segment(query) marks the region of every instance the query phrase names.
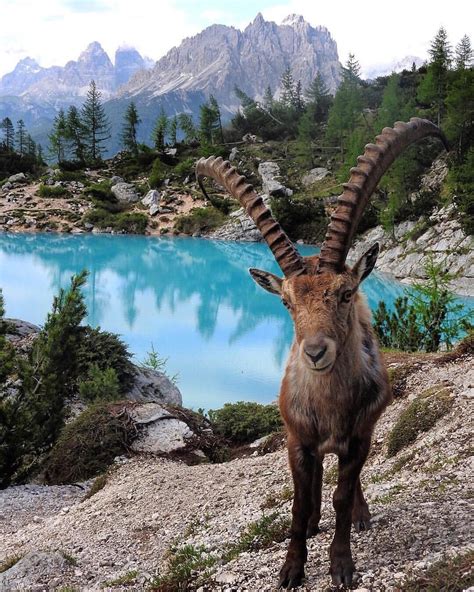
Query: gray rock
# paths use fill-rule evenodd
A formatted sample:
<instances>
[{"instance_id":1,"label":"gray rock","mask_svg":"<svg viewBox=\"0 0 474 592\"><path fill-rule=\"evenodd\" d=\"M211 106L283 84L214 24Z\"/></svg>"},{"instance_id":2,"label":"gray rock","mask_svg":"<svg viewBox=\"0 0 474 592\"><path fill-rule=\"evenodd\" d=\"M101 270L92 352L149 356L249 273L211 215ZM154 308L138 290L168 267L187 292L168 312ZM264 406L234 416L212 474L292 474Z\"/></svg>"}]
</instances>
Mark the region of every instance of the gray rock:
<instances>
[{"instance_id":1,"label":"gray rock","mask_svg":"<svg viewBox=\"0 0 474 592\"><path fill-rule=\"evenodd\" d=\"M20 319L6 318L5 319L9 327L8 335L19 337L25 337L30 335L40 333L40 327L26 321Z\"/></svg>"},{"instance_id":2,"label":"gray rock","mask_svg":"<svg viewBox=\"0 0 474 592\"><path fill-rule=\"evenodd\" d=\"M233 147L229 155L229 161L231 162L235 160L236 159L239 152L237 148L238 147Z\"/></svg>"},{"instance_id":3,"label":"gray rock","mask_svg":"<svg viewBox=\"0 0 474 592\"><path fill-rule=\"evenodd\" d=\"M328 169L323 167L318 167L310 170L307 174L302 177L302 183L306 188L317 182L323 179L330 174L329 173Z\"/></svg>"},{"instance_id":4,"label":"gray rock","mask_svg":"<svg viewBox=\"0 0 474 592\"><path fill-rule=\"evenodd\" d=\"M182 396L179 390L165 374L151 369L141 367L137 367L133 386L127 394L128 399L140 402L158 402L182 405Z\"/></svg>"},{"instance_id":5,"label":"gray rock","mask_svg":"<svg viewBox=\"0 0 474 592\"><path fill-rule=\"evenodd\" d=\"M160 212L160 208L159 205L155 204L154 204L150 206L149 210L149 214L150 216L154 216L158 214Z\"/></svg>"},{"instance_id":6,"label":"gray rock","mask_svg":"<svg viewBox=\"0 0 474 592\"><path fill-rule=\"evenodd\" d=\"M88 222L84 223L84 226L85 230L92 231L94 227L95 226L91 223Z\"/></svg>"},{"instance_id":7,"label":"gray rock","mask_svg":"<svg viewBox=\"0 0 474 592\"><path fill-rule=\"evenodd\" d=\"M111 185L112 186L113 186L119 183L123 183L125 182L124 179L119 176L115 176L115 175L110 179Z\"/></svg>"},{"instance_id":8,"label":"gray rock","mask_svg":"<svg viewBox=\"0 0 474 592\"><path fill-rule=\"evenodd\" d=\"M177 148L167 148L165 151L166 154L172 156L176 156L177 152Z\"/></svg>"},{"instance_id":9,"label":"gray rock","mask_svg":"<svg viewBox=\"0 0 474 592\"><path fill-rule=\"evenodd\" d=\"M71 565L60 551L31 551L26 554L14 565L6 571L0 574L0 590L11 592L25 590L32 592L40 591L48 589L50 583L54 577L71 570Z\"/></svg>"},{"instance_id":10,"label":"gray rock","mask_svg":"<svg viewBox=\"0 0 474 592\"><path fill-rule=\"evenodd\" d=\"M190 442L194 435L194 433L185 422L175 418L173 418L172 414L157 403L147 403L135 407L131 412L132 420L141 427L139 437L132 443L132 449L136 452L159 453L168 453L185 448Z\"/></svg>"},{"instance_id":11,"label":"gray rock","mask_svg":"<svg viewBox=\"0 0 474 592\"><path fill-rule=\"evenodd\" d=\"M139 201L140 197L136 190L134 185L129 183L119 182L112 186L111 190L114 195L119 202L128 203L133 203Z\"/></svg>"},{"instance_id":12,"label":"gray rock","mask_svg":"<svg viewBox=\"0 0 474 592\"><path fill-rule=\"evenodd\" d=\"M146 206L150 206L159 204L160 200L160 192L155 189L152 189L142 198L141 203Z\"/></svg>"},{"instance_id":13,"label":"gray rock","mask_svg":"<svg viewBox=\"0 0 474 592\"><path fill-rule=\"evenodd\" d=\"M25 174L22 172L12 175L8 178L8 182L11 183L19 183L26 182L27 179Z\"/></svg>"},{"instance_id":14,"label":"gray rock","mask_svg":"<svg viewBox=\"0 0 474 592\"><path fill-rule=\"evenodd\" d=\"M280 170L279 165L273 162L267 161L259 164L258 168L258 172L262 179L262 184L264 193L274 196L289 196L293 194L291 190L285 187L278 179L280 175Z\"/></svg>"},{"instance_id":15,"label":"gray rock","mask_svg":"<svg viewBox=\"0 0 474 592\"><path fill-rule=\"evenodd\" d=\"M6 192L12 189L13 186L11 182L7 181L7 182L3 184L2 188L4 192Z\"/></svg>"}]
</instances>

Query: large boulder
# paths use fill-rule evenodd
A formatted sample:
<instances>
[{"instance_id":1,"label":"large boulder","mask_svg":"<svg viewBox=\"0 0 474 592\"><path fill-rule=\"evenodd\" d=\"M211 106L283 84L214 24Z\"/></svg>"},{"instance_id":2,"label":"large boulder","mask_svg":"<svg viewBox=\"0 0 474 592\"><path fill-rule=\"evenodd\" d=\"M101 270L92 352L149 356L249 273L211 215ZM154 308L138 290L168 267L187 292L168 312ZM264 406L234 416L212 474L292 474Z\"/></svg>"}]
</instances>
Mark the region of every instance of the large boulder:
<instances>
[{"instance_id":1,"label":"large boulder","mask_svg":"<svg viewBox=\"0 0 474 592\"><path fill-rule=\"evenodd\" d=\"M23 183L27 181L27 179L26 175L22 172L12 175L8 178L8 182L11 183Z\"/></svg>"},{"instance_id":2,"label":"large boulder","mask_svg":"<svg viewBox=\"0 0 474 592\"><path fill-rule=\"evenodd\" d=\"M134 383L127 395L128 399L139 402L150 402L167 403L177 405L182 405L182 396L179 390L176 386L165 374L148 368L136 367L136 372L134 378Z\"/></svg>"},{"instance_id":3,"label":"large boulder","mask_svg":"<svg viewBox=\"0 0 474 592\"><path fill-rule=\"evenodd\" d=\"M155 189L152 189L142 198L141 203L146 206L149 206L158 205L160 201L160 192Z\"/></svg>"},{"instance_id":4,"label":"large boulder","mask_svg":"<svg viewBox=\"0 0 474 592\"><path fill-rule=\"evenodd\" d=\"M272 196L290 196L293 194L292 190L285 187L278 179L280 176L280 166L276 163L268 161L259 164L258 168L258 172L262 179L263 192Z\"/></svg>"},{"instance_id":5,"label":"large boulder","mask_svg":"<svg viewBox=\"0 0 474 592\"><path fill-rule=\"evenodd\" d=\"M140 197L134 185L130 183L119 182L111 187L111 191L118 201L124 203L133 203L139 201Z\"/></svg>"},{"instance_id":6,"label":"large boulder","mask_svg":"<svg viewBox=\"0 0 474 592\"><path fill-rule=\"evenodd\" d=\"M131 412L132 421L140 427L140 435L133 443L131 447L136 452L142 452L162 454L182 450L192 444L191 440L195 437L194 433L185 422L173 416L173 414L162 406L156 403L146 403L135 407Z\"/></svg>"},{"instance_id":7,"label":"large boulder","mask_svg":"<svg viewBox=\"0 0 474 592\"><path fill-rule=\"evenodd\" d=\"M61 576L72 571L72 563L64 554L59 551L30 551L11 567L0 574L0 591L22 591L39 592L45 590L56 589L62 579Z\"/></svg>"}]
</instances>

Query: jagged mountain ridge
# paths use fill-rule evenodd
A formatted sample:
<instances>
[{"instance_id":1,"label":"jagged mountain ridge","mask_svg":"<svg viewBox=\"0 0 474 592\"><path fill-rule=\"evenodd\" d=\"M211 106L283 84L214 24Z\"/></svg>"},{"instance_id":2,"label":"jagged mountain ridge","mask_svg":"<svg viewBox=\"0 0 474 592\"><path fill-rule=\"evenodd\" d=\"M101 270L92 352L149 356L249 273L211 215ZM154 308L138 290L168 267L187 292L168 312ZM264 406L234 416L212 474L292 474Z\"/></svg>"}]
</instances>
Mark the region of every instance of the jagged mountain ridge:
<instances>
[{"instance_id":1,"label":"jagged mountain ridge","mask_svg":"<svg viewBox=\"0 0 474 592\"><path fill-rule=\"evenodd\" d=\"M334 93L340 81L340 65L337 52L337 46L326 27L312 27L302 16L291 15L280 25L267 20L260 14L242 31L225 25L212 25L193 37L186 39L157 62L154 68L145 72L138 72L117 94L117 99L128 99L140 97L141 102L152 102L172 91L193 91L202 92L207 96L212 93L219 101L224 112L234 113L240 104L233 90L236 85L252 97L259 99L268 85L277 92L281 76L287 67L291 68L295 80L300 80L304 89L310 84L318 72L322 74L329 89Z\"/></svg>"},{"instance_id":2,"label":"jagged mountain ridge","mask_svg":"<svg viewBox=\"0 0 474 592\"><path fill-rule=\"evenodd\" d=\"M401 59L385 64L380 64L367 69L363 74L365 78L370 80L382 76L388 76L394 73L399 73L405 70L411 70L414 63L416 68L421 67L426 61L418 56L408 55Z\"/></svg>"},{"instance_id":3,"label":"jagged mountain ridge","mask_svg":"<svg viewBox=\"0 0 474 592\"><path fill-rule=\"evenodd\" d=\"M84 97L91 80L95 81L104 98L110 98L114 92L120 85L125 84L136 71L146 68L149 63L133 48L118 48L115 54L115 66L98 41L89 44L85 50L81 53L77 61L71 60L64 67L56 66L44 68L39 65L36 60L28 57L20 61L12 72L4 75L0 80L0 96L13 96L26 98L30 101L47 101L54 105L75 104Z\"/></svg>"}]
</instances>

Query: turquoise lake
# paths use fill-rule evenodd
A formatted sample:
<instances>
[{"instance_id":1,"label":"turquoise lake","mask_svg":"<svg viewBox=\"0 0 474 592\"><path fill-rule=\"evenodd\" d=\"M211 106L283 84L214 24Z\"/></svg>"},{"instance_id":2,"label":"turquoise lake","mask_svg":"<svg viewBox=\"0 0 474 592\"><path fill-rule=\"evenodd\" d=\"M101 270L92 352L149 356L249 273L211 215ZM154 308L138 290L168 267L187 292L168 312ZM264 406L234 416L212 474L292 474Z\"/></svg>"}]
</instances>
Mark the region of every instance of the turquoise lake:
<instances>
[{"instance_id":1,"label":"turquoise lake","mask_svg":"<svg viewBox=\"0 0 474 592\"><path fill-rule=\"evenodd\" d=\"M228 402L243 400L270 402L276 398L285 361L292 338L292 321L279 300L256 286L246 270L251 266L279 273L278 267L265 244L227 242L188 238L161 238L126 236L87 235L83 236L0 234L0 286L3 290L7 316L42 324L60 287L68 286L71 275L83 269L90 273L85 291L89 324L120 334L133 353L135 363L143 360L152 345L161 356L168 358L167 367L168 374L178 374L178 385L183 395L183 404L189 407L217 408ZM389 305L403 292L403 285L375 272L362 286L372 308L382 299ZM303 255L314 254L315 248L305 246L300 249ZM472 300L465 300L473 308Z\"/></svg>"}]
</instances>

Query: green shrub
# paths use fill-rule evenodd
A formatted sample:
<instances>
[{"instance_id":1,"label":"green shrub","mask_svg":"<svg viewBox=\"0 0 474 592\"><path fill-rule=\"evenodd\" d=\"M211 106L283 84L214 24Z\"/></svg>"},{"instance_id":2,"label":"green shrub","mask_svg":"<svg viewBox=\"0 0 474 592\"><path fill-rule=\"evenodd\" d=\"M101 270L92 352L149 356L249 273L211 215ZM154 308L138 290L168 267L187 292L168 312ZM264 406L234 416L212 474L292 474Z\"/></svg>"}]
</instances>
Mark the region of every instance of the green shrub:
<instances>
[{"instance_id":1,"label":"green shrub","mask_svg":"<svg viewBox=\"0 0 474 592\"><path fill-rule=\"evenodd\" d=\"M225 220L225 216L213 207L206 207L202 208L195 208L188 214L177 217L174 227L177 231L187 234L193 234L196 232L209 232L222 225Z\"/></svg>"},{"instance_id":2,"label":"green shrub","mask_svg":"<svg viewBox=\"0 0 474 592\"><path fill-rule=\"evenodd\" d=\"M81 171L75 171L61 170L55 178L59 181L68 182L85 182L87 179L86 175Z\"/></svg>"},{"instance_id":3,"label":"green shrub","mask_svg":"<svg viewBox=\"0 0 474 592\"><path fill-rule=\"evenodd\" d=\"M110 401L117 400L120 396L120 386L117 374L113 368L100 369L98 365L92 365L89 371L89 375L87 379L79 383L79 391L81 398L85 401L91 402L99 400L106 401Z\"/></svg>"},{"instance_id":4,"label":"green shrub","mask_svg":"<svg viewBox=\"0 0 474 592\"><path fill-rule=\"evenodd\" d=\"M374 314L374 327L380 341L384 347L411 351L424 350L428 352L437 352L443 342L449 351L454 341L471 329L472 312L466 311L463 315L464 306L456 301L456 297L449 288L452 276L444 270L442 265L429 260L424 268L428 279L423 283L416 283L409 289L409 296L400 297L395 300L393 312L388 311L383 301L379 303L378 307Z\"/></svg>"},{"instance_id":5,"label":"green shrub","mask_svg":"<svg viewBox=\"0 0 474 592\"><path fill-rule=\"evenodd\" d=\"M324 238L325 233L327 226L327 218L322 200L306 196L271 197L271 208L274 215L290 238L293 240L302 239L308 242L318 242Z\"/></svg>"},{"instance_id":6,"label":"green shrub","mask_svg":"<svg viewBox=\"0 0 474 592\"><path fill-rule=\"evenodd\" d=\"M453 185L454 197L454 201L462 215L458 217L464 232L468 235L474 234L474 147L471 147L467 154L465 162L453 168L450 174L450 180Z\"/></svg>"},{"instance_id":7,"label":"green shrub","mask_svg":"<svg viewBox=\"0 0 474 592\"><path fill-rule=\"evenodd\" d=\"M94 183L90 185L84 190L84 194L100 202L112 202L112 203L117 201L114 195L111 190L111 181L102 181L98 183Z\"/></svg>"},{"instance_id":8,"label":"green shrub","mask_svg":"<svg viewBox=\"0 0 474 592\"><path fill-rule=\"evenodd\" d=\"M432 387L421 394L412 401L399 417L388 437L387 457L391 457L395 455L402 449L413 443L420 434L428 431L435 425L438 420L449 412L453 404L453 400L448 389L441 387Z\"/></svg>"},{"instance_id":9,"label":"green shrub","mask_svg":"<svg viewBox=\"0 0 474 592\"><path fill-rule=\"evenodd\" d=\"M283 424L279 412L278 407L274 405L263 405L251 402L239 402L235 403L226 403L221 409L209 411L208 415L215 431L231 441L238 444L242 444L251 442L261 437L281 429Z\"/></svg>"},{"instance_id":10,"label":"green shrub","mask_svg":"<svg viewBox=\"0 0 474 592\"><path fill-rule=\"evenodd\" d=\"M68 190L64 187L59 185L57 186L55 185L53 186L41 184L39 188L38 193L41 197L45 198L60 197L64 196L68 194Z\"/></svg>"},{"instance_id":11,"label":"green shrub","mask_svg":"<svg viewBox=\"0 0 474 592\"><path fill-rule=\"evenodd\" d=\"M133 213L125 212L119 212L115 214L102 207L99 207L89 211L83 218L83 223L90 223L101 229L111 228L117 232L124 232L130 234L144 234L148 221L147 215L137 212Z\"/></svg>"},{"instance_id":12,"label":"green shrub","mask_svg":"<svg viewBox=\"0 0 474 592\"><path fill-rule=\"evenodd\" d=\"M127 347L118 335L96 328L86 326L82 328L79 344L77 350L78 376L78 381L83 381L87 380L92 367L96 367L100 370L104 371L109 368L113 369L116 375L118 381L120 393L125 394L132 385L135 372L134 367L131 361L132 354L128 351Z\"/></svg>"},{"instance_id":13,"label":"green shrub","mask_svg":"<svg viewBox=\"0 0 474 592\"><path fill-rule=\"evenodd\" d=\"M413 576L403 583L403 592L461 592L465 590L471 590L474 585L474 572L472 568L474 561L474 551L470 550L454 557L446 557L435 563L426 569L423 574Z\"/></svg>"},{"instance_id":14,"label":"green shrub","mask_svg":"<svg viewBox=\"0 0 474 592\"><path fill-rule=\"evenodd\" d=\"M114 407L104 403L96 403L89 407L74 420L64 427L46 462L45 478L48 483L53 484L71 483L92 478L104 472L112 463L115 457L126 453L135 436L135 431L126 412L119 413L114 411Z\"/></svg>"},{"instance_id":15,"label":"green shrub","mask_svg":"<svg viewBox=\"0 0 474 592\"><path fill-rule=\"evenodd\" d=\"M189 157L178 163L174 168L174 173L178 176L183 178L189 175L194 173L195 165L197 159Z\"/></svg>"},{"instance_id":16,"label":"green shrub","mask_svg":"<svg viewBox=\"0 0 474 592\"><path fill-rule=\"evenodd\" d=\"M210 571L217 561L217 557L210 555L208 550L203 545L197 546L188 544L178 548L172 549L168 556L167 571L152 580L150 589L154 592L183 592L189 590L191 584L197 585L201 578L206 579L210 576Z\"/></svg>"},{"instance_id":17,"label":"green shrub","mask_svg":"<svg viewBox=\"0 0 474 592\"><path fill-rule=\"evenodd\" d=\"M167 168L165 164L159 159L161 158L156 158L153 163L152 169L148 180L150 188L158 188L163 182L166 177L167 173Z\"/></svg>"}]
</instances>

